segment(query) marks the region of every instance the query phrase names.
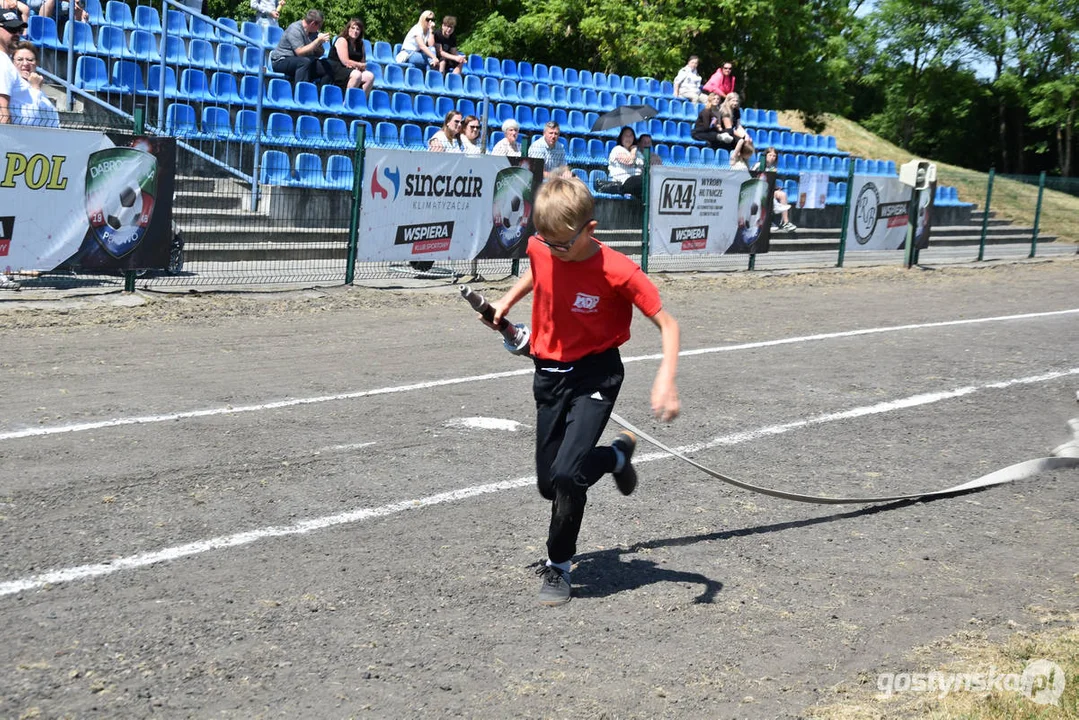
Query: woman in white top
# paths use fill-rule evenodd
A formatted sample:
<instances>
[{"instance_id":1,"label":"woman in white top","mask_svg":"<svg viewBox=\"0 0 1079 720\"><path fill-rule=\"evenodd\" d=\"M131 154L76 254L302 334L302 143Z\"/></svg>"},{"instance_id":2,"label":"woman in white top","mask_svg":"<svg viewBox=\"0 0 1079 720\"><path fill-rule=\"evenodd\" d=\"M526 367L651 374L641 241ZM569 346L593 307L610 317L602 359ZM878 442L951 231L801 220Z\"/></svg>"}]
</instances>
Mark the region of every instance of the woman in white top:
<instances>
[{"instance_id":1,"label":"woman in white top","mask_svg":"<svg viewBox=\"0 0 1079 720\"><path fill-rule=\"evenodd\" d=\"M518 140L519 134L519 124L514 118L507 118L502 124L501 129L505 136L497 142L492 150L491 154L497 156L521 157L522 150Z\"/></svg>"},{"instance_id":2,"label":"woman in white top","mask_svg":"<svg viewBox=\"0 0 1079 720\"><path fill-rule=\"evenodd\" d=\"M450 110L445 117L443 127L429 140L429 150L436 152L449 152L460 153L464 151L461 139L461 113L455 110Z\"/></svg>"},{"instance_id":3,"label":"woman in white top","mask_svg":"<svg viewBox=\"0 0 1079 720\"><path fill-rule=\"evenodd\" d=\"M433 12L428 10L421 13L419 22L409 30L402 43L402 48L395 58L396 62L404 64L410 64L423 71L429 68L438 68L439 61L434 48L434 38L433 25L435 17Z\"/></svg>"},{"instance_id":4,"label":"woman in white top","mask_svg":"<svg viewBox=\"0 0 1079 720\"><path fill-rule=\"evenodd\" d=\"M643 158L639 154L636 145L636 136L634 130L628 126L624 126L620 132L617 145L613 148L609 156L608 176L611 181L620 185L620 193L642 197L642 188Z\"/></svg>"},{"instance_id":5,"label":"woman in white top","mask_svg":"<svg viewBox=\"0 0 1079 720\"><path fill-rule=\"evenodd\" d=\"M703 103L708 95L700 91L702 79L697 70L700 61L696 55L691 55L688 60L687 65L680 70L673 81L675 96L697 103Z\"/></svg>"},{"instance_id":6,"label":"woman in white top","mask_svg":"<svg viewBox=\"0 0 1079 720\"><path fill-rule=\"evenodd\" d=\"M462 147L465 154L473 155L482 153L482 149L478 144L481 128L481 124L479 118L473 115L470 115L465 117L462 123L460 137Z\"/></svg>"}]
</instances>

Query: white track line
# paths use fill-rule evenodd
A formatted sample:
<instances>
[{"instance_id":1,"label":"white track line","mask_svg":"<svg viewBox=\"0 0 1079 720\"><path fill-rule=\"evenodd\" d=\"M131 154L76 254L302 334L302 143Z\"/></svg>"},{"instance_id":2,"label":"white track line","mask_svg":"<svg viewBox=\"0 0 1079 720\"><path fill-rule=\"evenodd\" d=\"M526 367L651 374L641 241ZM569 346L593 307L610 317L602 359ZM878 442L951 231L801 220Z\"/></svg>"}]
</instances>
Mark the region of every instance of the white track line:
<instances>
[{"instance_id":1,"label":"white track line","mask_svg":"<svg viewBox=\"0 0 1079 720\"><path fill-rule=\"evenodd\" d=\"M253 412L397 393L532 374L534 369L530 366L519 370L446 379L368 390L304 398L289 399L249 405L221 407L156 415L125 417L106 420L55 426L29 428L0 432L0 441L84 431L129 425L148 424L204 417ZM1076 309L1012 315L873 328L845 331L682 351L680 355L684 357L723 352L729 352L902 331L1050 317L1079 313ZM661 354L623 358L624 363L661 359Z\"/></svg>"},{"instance_id":2,"label":"white track line","mask_svg":"<svg viewBox=\"0 0 1079 720\"><path fill-rule=\"evenodd\" d=\"M269 538L303 534L336 526L385 517L407 511L527 486L535 483L534 475L500 482L468 487L415 499L401 501L374 508L362 508L306 520L288 526L271 526L115 559L107 562L55 570L17 580L0 583L0 596L17 594L28 590L111 574L215 550L240 546ZM1002 389L1017 385L1032 384L1079 374L1079 367L1056 371L977 386L967 386L948 391L925 393L791 422L715 438L703 444L689 445L677 448L683 454L721 445L733 445L788 432L799 428L927 405L989 389ZM639 456L635 462L645 462L672 457L665 452Z\"/></svg>"}]
</instances>

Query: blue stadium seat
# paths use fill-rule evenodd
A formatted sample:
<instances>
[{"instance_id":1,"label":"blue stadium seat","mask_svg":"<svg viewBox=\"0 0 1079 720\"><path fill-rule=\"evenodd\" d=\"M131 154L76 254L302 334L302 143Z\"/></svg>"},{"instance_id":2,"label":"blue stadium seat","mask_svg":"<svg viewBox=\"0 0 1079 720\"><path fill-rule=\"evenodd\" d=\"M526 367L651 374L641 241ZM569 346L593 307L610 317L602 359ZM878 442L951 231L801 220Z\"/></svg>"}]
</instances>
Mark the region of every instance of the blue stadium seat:
<instances>
[{"instance_id":1,"label":"blue stadium seat","mask_svg":"<svg viewBox=\"0 0 1079 720\"><path fill-rule=\"evenodd\" d=\"M184 39L178 36L169 35L166 39L165 44L165 60L167 64L185 66L189 64L188 56Z\"/></svg>"},{"instance_id":2,"label":"blue stadium seat","mask_svg":"<svg viewBox=\"0 0 1079 720\"><path fill-rule=\"evenodd\" d=\"M184 100L202 102L213 102L215 98L210 90L208 78L203 70L194 68L188 68L181 71L180 82L180 93Z\"/></svg>"},{"instance_id":3,"label":"blue stadium seat","mask_svg":"<svg viewBox=\"0 0 1079 720\"><path fill-rule=\"evenodd\" d=\"M801 172L807 171L807 155L799 153L794 156L795 164L795 171L800 173Z\"/></svg>"},{"instance_id":4,"label":"blue stadium seat","mask_svg":"<svg viewBox=\"0 0 1079 720\"><path fill-rule=\"evenodd\" d=\"M119 60L113 63L110 85L126 93L132 92L142 95L147 93L141 67L136 62Z\"/></svg>"},{"instance_id":5,"label":"blue stadium seat","mask_svg":"<svg viewBox=\"0 0 1079 720\"><path fill-rule=\"evenodd\" d=\"M445 96L434 97L434 112L438 122L442 123L447 113L455 110L455 102L451 97Z\"/></svg>"},{"instance_id":6,"label":"blue stadium seat","mask_svg":"<svg viewBox=\"0 0 1079 720\"><path fill-rule=\"evenodd\" d=\"M542 106L552 106L552 97L551 86L545 83L536 83L534 86L535 100L535 104Z\"/></svg>"},{"instance_id":7,"label":"blue stadium seat","mask_svg":"<svg viewBox=\"0 0 1079 720\"><path fill-rule=\"evenodd\" d=\"M526 81L530 82L534 81L533 63L526 61L518 61L517 63L518 79L522 81Z\"/></svg>"},{"instance_id":8,"label":"blue stadium seat","mask_svg":"<svg viewBox=\"0 0 1079 720\"><path fill-rule=\"evenodd\" d=\"M608 152L606 149L604 141L596 138L592 138L587 140L587 159L583 161L586 164L606 164L608 159Z\"/></svg>"},{"instance_id":9,"label":"blue stadium seat","mask_svg":"<svg viewBox=\"0 0 1079 720\"><path fill-rule=\"evenodd\" d=\"M485 77L481 79L482 89L482 95L489 98L495 102L501 101L502 99L500 88L500 82L497 78L491 77Z\"/></svg>"},{"instance_id":10,"label":"blue stadium seat","mask_svg":"<svg viewBox=\"0 0 1079 720\"><path fill-rule=\"evenodd\" d=\"M63 35L60 41L62 47L67 48L71 44L73 35L73 49L76 53L83 54L96 54L98 52L93 40L93 31L89 24L78 21L66 23L64 28Z\"/></svg>"},{"instance_id":11,"label":"blue stadium seat","mask_svg":"<svg viewBox=\"0 0 1079 720\"><path fill-rule=\"evenodd\" d=\"M229 43L223 42L218 44L216 52L215 61L216 67L222 70L238 73L242 73L246 71L243 61L241 50L238 46Z\"/></svg>"},{"instance_id":12,"label":"blue stadium seat","mask_svg":"<svg viewBox=\"0 0 1079 720\"><path fill-rule=\"evenodd\" d=\"M382 41L376 41L373 46L373 51L370 59L381 64L386 65L395 64L395 59L393 56L392 47L388 42Z\"/></svg>"},{"instance_id":13,"label":"blue stadium seat","mask_svg":"<svg viewBox=\"0 0 1079 720\"><path fill-rule=\"evenodd\" d=\"M716 151L716 165L723 167L729 167L730 163L730 154L728 150L722 148L717 150Z\"/></svg>"},{"instance_id":14,"label":"blue stadium seat","mask_svg":"<svg viewBox=\"0 0 1079 720\"><path fill-rule=\"evenodd\" d=\"M269 185L285 186L292 184L292 171L288 155L282 151L274 150L268 150L263 153L261 164L259 183Z\"/></svg>"},{"instance_id":15,"label":"blue stadium seat","mask_svg":"<svg viewBox=\"0 0 1079 720\"><path fill-rule=\"evenodd\" d=\"M567 161L571 163L584 163L588 162L589 158L586 140L580 137L574 137L569 140L567 151Z\"/></svg>"},{"instance_id":16,"label":"blue stadium seat","mask_svg":"<svg viewBox=\"0 0 1079 720\"><path fill-rule=\"evenodd\" d=\"M784 184L784 188L790 200L797 201L798 195L798 183L794 180L787 180Z\"/></svg>"},{"instance_id":17,"label":"blue stadium seat","mask_svg":"<svg viewBox=\"0 0 1079 720\"><path fill-rule=\"evenodd\" d=\"M276 112L272 112L269 116L264 131L263 142L272 145L292 145L296 143L294 122L291 116L286 113Z\"/></svg>"},{"instance_id":18,"label":"blue stadium seat","mask_svg":"<svg viewBox=\"0 0 1079 720\"><path fill-rule=\"evenodd\" d=\"M301 81L294 84L293 89L293 99L296 109L309 112L320 112L322 108L319 96L319 91L318 86L313 83Z\"/></svg>"},{"instance_id":19,"label":"blue stadium seat","mask_svg":"<svg viewBox=\"0 0 1079 720\"><path fill-rule=\"evenodd\" d=\"M192 66L210 70L217 69L217 64L214 55L214 46L207 40L199 38L193 38L188 45L188 53L189 61Z\"/></svg>"},{"instance_id":20,"label":"blue stadium seat","mask_svg":"<svg viewBox=\"0 0 1079 720\"><path fill-rule=\"evenodd\" d=\"M517 85L516 81L508 79L503 79L499 86L500 97L506 102L515 103L519 102L519 98L517 92Z\"/></svg>"},{"instance_id":21,"label":"blue stadium seat","mask_svg":"<svg viewBox=\"0 0 1079 720\"><path fill-rule=\"evenodd\" d=\"M577 86L581 89L594 89L593 74L590 70L584 69L579 69L578 71Z\"/></svg>"},{"instance_id":22,"label":"blue stadium seat","mask_svg":"<svg viewBox=\"0 0 1079 720\"><path fill-rule=\"evenodd\" d=\"M454 73L449 73L444 79L444 93L456 97L460 97L464 95L464 76Z\"/></svg>"},{"instance_id":23,"label":"blue stadium seat","mask_svg":"<svg viewBox=\"0 0 1079 720\"><path fill-rule=\"evenodd\" d=\"M215 72L210 79L210 92L214 102L226 104L239 104L242 102L239 95L235 77L231 74L227 72ZM151 68L150 72L156 71L156 68Z\"/></svg>"},{"instance_id":24,"label":"blue stadium seat","mask_svg":"<svg viewBox=\"0 0 1079 720\"><path fill-rule=\"evenodd\" d=\"M270 79L265 92L263 102L264 106L271 108L295 110L297 107L293 98L293 90L291 85L288 80L279 78Z\"/></svg>"},{"instance_id":25,"label":"blue stadium seat","mask_svg":"<svg viewBox=\"0 0 1079 720\"><path fill-rule=\"evenodd\" d=\"M147 76L147 94L151 96L160 96L163 90L164 96L168 99L173 99L179 97L176 74L174 68L166 66L165 71L164 79L162 79L160 66L156 66L148 69Z\"/></svg>"},{"instance_id":26,"label":"blue stadium seat","mask_svg":"<svg viewBox=\"0 0 1079 720\"><path fill-rule=\"evenodd\" d=\"M251 141L255 140L259 136L258 117L257 113L253 110L247 109L242 109L237 114L235 120L235 126L233 134L233 138Z\"/></svg>"},{"instance_id":27,"label":"blue stadium seat","mask_svg":"<svg viewBox=\"0 0 1079 720\"><path fill-rule=\"evenodd\" d=\"M29 20L27 31L27 39L35 45L41 47L56 49L60 49L60 43L57 34L57 27L54 19L48 16L32 15Z\"/></svg>"},{"instance_id":28,"label":"blue stadium seat","mask_svg":"<svg viewBox=\"0 0 1079 720\"><path fill-rule=\"evenodd\" d=\"M897 166L894 160L888 160L883 170L884 174L891 175L893 176L898 174Z\"/></svg>"},{"instance_id":29,"label":"blue stadium seat","mask_svg":"<svg viewBox=\"0 0 1079 720\"><path fill-rule=\"evenodd\" d=\"M501 79L502 75L501 70L501 61L497 58L490 56L484 59L483 74L487 77L497 79Z\"/></svg>"},{"instance_id":30,"label":"blue stadium seat","mask_svg":"<svg viewBox=\"0 0 1079 720\"><path fill-rule=\"evenodd\" d=\"M482 82L480 77L473 75L466 75L463 80L463 92L465 96L473 98L479 98L483 96Z\"/></svg>"},{"instance_id":31,"label":"blue stadium seat","mask_svg":"<svg viewBox=\"0 0 1079 720\"><path fill-rule=\"evenodd\" d=\"M401 125L399 132L400 138L400 143L405 149L416 150L425 150L428 144L424 141L422 128L418 125L414 123L405 123Z\"/></svg>"},{"instance_id":32,"label":"blue stadium seat","mask_svg":"<svg viewBox=\"0 0 1079 720\"><path fill-rule=\"evenodd\" d=\"M577 69L573 68L562 68L563 76L562 83L567 89L570 87L579 87L579 73Z\"/></svg>"},{"instance_id":33,"label":"blue stadium seat","mask_svg":"<svg viewBox=\"0 0 1079 720\"><path fill-rule=\"evenodd\" d=\"M805 134L802 133L792 132L791 137L791 141L789 147L796 152L802 152L805 148Z\"/></svg>"},{"instance_id":34,"label":"blue stadium seat","mask_svg":"<svg viewBox=\"0 0 1079 720\"><path fill-rule=\"evenodd\" d=\"M84 0L83 5L89 17L90 24L95 25L100 25L105 22L103 9L99 0Z\"/></svg>"},{"instance_id":35,"label":"blue stadium seat","mask_svg":"<svg viewBox=\"0 0 1079 720\"><path fill-rule=\"evenodd\" d=\"M207 106L203 108L201 122L200 126L201 130L200 135L206 139L219 140L227 139L231 137L231 124L228 111L223 108L215 106Z\"/></svg>"},{"instance_id":36,"label":"blue stadium seat","mask_svg":"<svg viewBox=\"0 0 1079 720\"><path fill-rule=\"evenodd\" d=\"M480 115L477 111L476 105L472 100L465 98L457 100L456 107L457 111L463 115L461 116L476 115Z\"/></svg>"},{"instance_id":37,"label":"blue stadium seat","mask_svg":"<svg viewBox=\"0 0 1079 720\"><path fill-rule=\"evenodd\" d=\"M390 117L397 121L406 120L414 120L418 118L414 108L413 97L407 93L403 92L394 92L391 98L391 102L392 112ZM379 115L373 111L373 114Z\"/></svg>"},{"instance_id":38,"label":"blue stadium seat","mask_svg":"<svg viewBox=\"0 0 1079 720\"><path fill-rule=\"evenodd\" d=\"M239 87L239 94L242 102L247 105L256 106L259 101L260 95L263 95L263 89L257 76L249 75L245 75L241 77Z\"/></svg>"},{"instance_id":39,"label":"blue stadium seat","mask_svg":"<svg viewBox=\"0 0 1079 720\"><path fill-rule=\"evenodd\" d=\"M666 144L657 144L653 146L653 150L660 158L663 164L669 164L670 160L670 147Z\"/></svg>"},{"instance_id":40,"label":"blue stadium seat","mask_svg":"<svg viewBox=\"0 0 1079 720\"><path fill-rule=\"evenodd\" d=\"M111 26L102 26L98 31L98 33L96 45L100 54L115 58L119 58L131 55L126 48L125 32L122 28Z\"/></svg>"},{"instance_id":41,"label":"blue stadium seat","mask_svg":"<svg viewBox=\"0 0 1079 720\"><path fill-rule=\"evenodd\" d=\"M399 145L398 128L393 122L378 122L375 128L375 136L373 144L378 146L387 147L395 147Z\"/></svg>"},{"instance_id":42,"label":"blue stadium seat","mask_svg":"<svg viewBox=\"0 0 1079 720\"><path fill-rule=\"evenodd\" d=\"M568 94L568 90L565 86L559 85L551 85L551 93L550 104L560 109L566 109L569 107Z\"/></svg>"},{"instance_id":43,"label":"blue stadium seat","mask_svg":"<svg viewBox=\"0 0 1079 720\"><path fill-rule=\"evenodd\" d=\"M296 120L295 131L295 135L299 145L306 148L327 147L324 141L323 130L321 121L316 116L304 114L299 116Z\"/></svg>"},{"instance_id":44,"label":"blue stadium seat","mask_svg":"<svg viewBox=\"0 0 1079 720\"><path fill-rule=\"evenodd\" d=\"M404 69L404 85L403 89L410 93L421 93L426 91L425 76L425 72L414 66L409 66Z\"/></svg>"},{"instance_id":45,"label":"blue stadium seat","mask_svg":"<svg viewBox=\"0 0 1079 720\"><path fill-rule=\"evenodd\" d=\"M553 65L548 67L548 78L547 82L552 86L565 84L564 68Z\"/></svg>"},{"instance_id":46,"label":"blue stadium seat","mask_svg":"<svg viewBox=\"0 0 1079 720\"><path fill-rule=\"evenodd\" d=\"M848 190L848 183L845 181L841 181L836 183L836 193L841 203L845 203Z\"/></svg>"},{"instance_id":47,"label":"blue stadium seat","mask_svg":"<svg viewBox=\"0 0 1079 720\"><path fill-rule=\"evenodd\" d=\"M370 114L368 99L365 92L361 89L357 88L349 88L344 95L344 114L352 116L365 116ZM385 99L387 108L389 104L389 98L385 91L381 91Z\"/></svg>"},{"instance_id":48,"label":"blue stadium seat","mask_svg":"<svg viewBox=\"0 0 1079 720\"><path fill-rule=\"evenodd\" d=\"M380 87L388 91L405 89L406 85L405 76L405 69L402 65L392 64L386 66L383 71L383 78Z\"/></svg>"},{"instance_id":49,"label":"blue stadium seat","mask_svg":"<svg viewBox=\"0 0 1079 720\"><path fill-rule=\"evenodd\" d=\"M131 9L126 3L119 0L109 0L106 4L104 9L105 21L108 25L127 30L134 29L135 25Z\"/></svg>"},{"instance_id":50,"label":"blue stadium seat","mask_svg":"<svg viewBox=\"0 0 1079 720\"><path fill-rule=\"evenodd\" d=\"M343 91L339 86L332 84L326 84L320 88L318 105L321 112L335 114L344 112L344 95Z\"/></svg>"},{"instance_id":51,"label":"blue stadium seat","mask_svg":"<svg viewBox=\"0 0 1079 720\"><path fill-rule=\"evenodd\" d=\"M284 29L278 26L272 25L266 28L266 40L265 47L270 48L276 47L284 33Z\"/></svg>"},{"instance_id":52,"label":"blue stadium seat","mask_svg":"<svg viewBox=\"0 0 1079 720\"><path fill-rule=\"evenodd\" d=\"M531 105L536 104L535 85L530 81L523 80L518 82L517 86L517 90L519 102Z\"/></svg>"},{"instance_id":53,"label":"blue stadium seat","mask_svg":"<svg viewBox=\"0 0 1079 720\"><path fill-rule=\"evenodd\" d=\"M686 147L682 145L672 145L670 155L670 164L675 165L684 165L686 158Z\"/></svg>"},{"instance_id":54,"label":"blue stadium seat","mask_svg":"<svg viewBox=\"0 0 1079 720\"><path fill-rule=\"evenodd\" d=\"M352 147L353 143L349 138L348 127L346 123L343 119L336 117L329 117L323 122L322 143L324 147L344 149Z\"/></svg>"},{"instance_id":55,"label":"blue stadium seat","mask_svg":"<svg viewBox=\"0 0 1079 720\"><path fill-rule=\"evenodd\" d=\"M464 70L468 75L484 76L485 72L484 68L485 62L482 56L475 54L469 54L466 59Z\"/></svg>"},{"instance_id":56,"label":"blue stadium seat","mask_svg":"<svg viewBox=\"0 0 1079 720\"><path fill-rule=\"evenodd\" d=\"M568 109L582 109L586 107L583 96L584 90L580 87L567 88L566 97L566 104Z\"/></svg>"},{"instance_id":57,"label":"blue stadium seat","mask_svg":"<svg viewBox=\"0 0 1079 720\"><path fill-rule=\"evenodd\" d=\"M135 30L130 33L129 41L128 55L140 61L152 63L160 62L161 58L158 49L158 42L156 37L146 30Z\"/></svg>"},{"instance_id":58,"label":"blue stadium seat","mask_svg":"<svg viewBox=\"0 0 1079 720\"><path fill-rule=\"evenodd\" d=\"M809 172L821 172L822 169L820 156L812 155L807 158L806 165L806 170Z\"/></svg>"},{"instance_id":59,"label":"blue stadium seat","mask_svg":"<svg viewBox=\"0 0 1079 720\"><path fill-rule=\"evenodd\" d=\"M500 72L502 78L515 81L519 80L520 76L518 72L518 65L516 61L511 59L503 59L501 63Z\"/></svg>"},{"instance_id":60,"label":"blue stadium seat","mask_svg":"<svg viewBox=\"0 0 1079 720\"><path fill-rule=\"evenodd\" d=\"M445 83L445 79L442 74L437 71L427 71L424 75L423 87L417 90L417 92L424 92L435 96L444 94L446 92Z\"/></svg>"},{"instance_id":61,"label":"blue stadium seat","mask_svg":"<svg viewBox=\"0 0 1079 720\"><path fill-rule=\"evenodd\" d=\"M444 117L436 111L434 99L431 95L422 94L414 96L413 103L413 111L414 119L420 122L427 123L436 122L441 123Z\"/></svg>"},{"instance_id":62,"label":"blue stadium seat","mask_svg":"<svg viewBox=\"0 0 1079 720\"><path fill-rule=\"evenodd\" d=\"M155 7L148 5L136 5L134 10L133 23L135 28L147 31L155 35L160 35L162 31L162 26L159 12Z\"/></svg>"},{"instance_id":63,"label":"blue stadium seat","mask_svg":"<svg viewBox=\"0 0 1079 720\"><path fill-rule=\"evenodd\" d=\"M863 175L868 174L868 168L865 160L861 158L855 158L854 163L854 173L858 175Z\"/></svg>"},{"instance_id":64,"label":"blue stadium seat","mask_svg":"<svg viewBox=\"0 0 1079 720\"><path fill-rule=\"evenodd\" d=\"M184 103L171 103L166 110L166 134L182 138L197 135L196 114L194 109L191 105Z\"/></svg>"},{"instance_id":65,"label":"blue stadium seat","mask_svg":"<svg viewBox=\"0 0 1079 720\"><path fill-rule=\"evenodd\" d=\"M190 19L190 27L192 37L210 41L217 41L216 29L205 19L198 16L192 15Z\"/></svg>"},{"instance_id":66,"label":"blue stadium seat","mask_svg":"<svg viewBox=\"0 0 1079 720\"><path fill-rule=\"evenodd\" d=\"M166 16L169 36L186 38L191 36L190 29L188 23L188 14L177 10L169 9Z\"/></svg>"},{"instance_id":67,"label":"blue stadium seat","mask_svg":"<svg viewBox=\"0 0 1079 720\"><path fill-rule=\"evenodd\" d=\"M235 35L225 31L220 28L215 28L215 36L218 41L228 43L234 43L239 42L239 38ZM227 17L218 17L217 22L231 30L237 34L241 34L239 26L235 19Z\"/></svg>"},{"instance_id":68,"label":"blue stadium seat","mask_svg":"<svg viewBox=\"0 0 1079 720\"><path fill-rule=\"evenodd\" d=\"M536 83L548 83L550 78L549 71L549 67L543 63L535 63L532 69L533 81Z\"/></svg>"},{"instance_id":69,"label":"blue stadium seat","mask_svg":"<svg viewBox=\"0 0 1079 720\"><path fill-rule=\"evenodd\" d=\"M686 148L685 159L685 164L693 166L701 164L701 154L700 147L696 146L690 146Z\"/></svg>"},{"instance_id":70,"label":"blue stadium seat","mask_svg":"<svg viewBox=\"0 0 1079 720\"><path fill-rule=\"evenodd\" d=\"M533 108L533 122L538 132L541 131L551 118L550 109L547 107L540 107Z\"/></svg>"},{"instance_id":71,"label":"blue stadium seat","mask_svg":"<svg viewBox=\"0 0 1079 720\"><path fill-rule=\"evenodd\" d=\"M588 185L588 174L585 170L578 168L573 168L571 171L572 175L583 182L584 184Z\"/></svg>"},{"instance_id":72,"label":"blue stadium seat","mask_svg":"<svg viewBox=\"0 0 1079 720\"><path fill-rule=\"evenodd\" d=\"M866 160L866 174L872 175L876 175L880 174L879 160L871 159Z\"/></svg>"},{"instance_id":73,"label":"blue stadium seat","mask_svg":"<svg viewBox=\"0 0 1079 720\"><path fill-rule=\"evenodd\" d=\"M716 151L708 145L700 149L701 160L701 164L708 166L716 164Z\"/></svg>"},{"instance_id":74,"label":"blue stadium seat","mask_svg":"<svg viewBox=\"0 0 1079 720\"><path fill-rule=\"evenodd\" d=\"M609 79L606 73L597 71L592 73L592 87L598 91L610 91Z\"/></svg>"},{"instance_id":75,"label":"blue stadium seat","mask_svg":"<svg viewBox=\"0 0 1079 720\"><path fill-rule=\"evenodd\" d=\"M263 47L265 43L265 32L262 26L254 22L244 21L241 25L241 34L249 41L258 47Z\"/></svg>"},{"instance_id":76,"label":"blue stadium seat","mask_svg":"<svg viewBox=\"0 0 1079 720\"><path fill-rule=\"evenodd\" d=\"M754 108L747 107L742 109L742 123L747 127L751 126L755 127L758 123L758 111Z\"/></svg>"},{"instance_id":77,"label":"blue stadium seat","mask_svg":"<svg viewBox=\"0 0 1079 720\"><path fill-rule=\"evenodd\" d=\"M534 121L533 110L530 106L524 105L518 105L514 110L514 118L522 131L533 132L539 129ZM501 127L501 123L492 123L492 127Z\"/></svg>"},{"instance_id":78,"label":"blue stadium seat","mask_svg":"<svg viewBox=\"0 0 1079 720\"><path fill-rule=\"evenodd\" d=\"M351 157L344 155L331 155L327 160L325 179L325 188L341 190L352 190L354 179L354 168Z\"/></svg>"}]
</instances>

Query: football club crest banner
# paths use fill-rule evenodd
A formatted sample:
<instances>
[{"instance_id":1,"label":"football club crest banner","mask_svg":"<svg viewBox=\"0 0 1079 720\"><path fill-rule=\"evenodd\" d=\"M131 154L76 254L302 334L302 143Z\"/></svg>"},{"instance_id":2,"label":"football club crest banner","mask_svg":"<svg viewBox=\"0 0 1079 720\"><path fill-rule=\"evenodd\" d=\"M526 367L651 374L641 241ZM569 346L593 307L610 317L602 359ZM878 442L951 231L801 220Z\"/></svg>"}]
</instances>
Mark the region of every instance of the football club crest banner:
<instances>
[{"instance_id":1,"label":"football club crest banner","mask_svg":"<svg viewBox=\"0 0 1079 720\"><path fill-rule=\"evenodd\" d=\"M654 166L650 168L649 255L654 256L765 253L769 250L772 200L775 178L774 174L764 172L755 178L745 170L721 171L669 166Z\"/></svg>"},{"instance_id":2,"label":"football club crest banner","mask_svg":"<svg viewBox=\"0 0 1079 720\"><path fill-rule=\"evenodd\" d=\"M0 267L7 271L94 270L159 269L167 268L170 240L175 144L171 138L146 138L57 129L10 125L0 126L0 147L4 147L0 176Z\"/></svg>"},{"instance_id":3,"label":"football club crest banner","mask_svg":"<svg viewBox=\"0 0 1079 720\"><path fill-rule=\"evenodd\" d=\"M897 250L905 247L912 188L900 183L897 177L854 175L853 182L852 204L847 230L846 251L863 250Z\"/></svg>"},{"instance_id":4,"label":"football club crest banner","mask_svg":"<svg viewBox=\"0 0 1079 720\"><path fill-rule=\"evenodd\" d=\"M533 233L532 208L536 192L542 180L542 161L526 158L404 151L369 148L365 156L358 254L360 261L443 261L524 257L528 237Z\"/></svg>"}]
</instances>

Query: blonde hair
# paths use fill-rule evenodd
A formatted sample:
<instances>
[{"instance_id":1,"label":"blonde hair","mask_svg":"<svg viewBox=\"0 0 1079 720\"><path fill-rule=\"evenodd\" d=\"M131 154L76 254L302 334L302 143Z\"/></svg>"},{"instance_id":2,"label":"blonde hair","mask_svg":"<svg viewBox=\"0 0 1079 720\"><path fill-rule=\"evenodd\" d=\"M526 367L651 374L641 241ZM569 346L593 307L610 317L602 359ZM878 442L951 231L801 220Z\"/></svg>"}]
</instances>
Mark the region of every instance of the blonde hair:
<instances>
[{"instance_id":1,"label":"blonde hair","mask_svg":"<svg viewBox=\"0 0 1079 720\"><path fill-rule=\"evenodd\" d=\"M557 235L579 231L584 224L593 218L594 200L586 185L576 176L561 178L552 178L545 182L538 191L533 210L533 221L540 235Z\"/></svg>"}]
</instances>

